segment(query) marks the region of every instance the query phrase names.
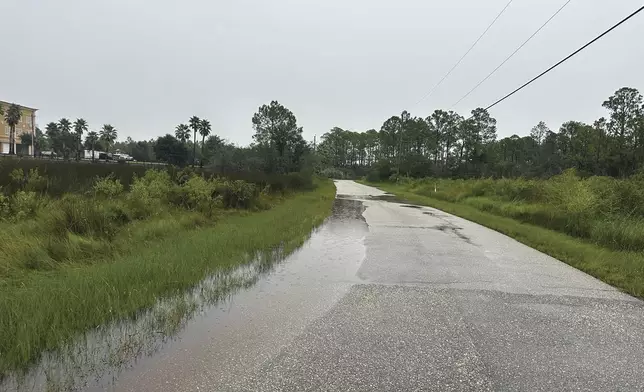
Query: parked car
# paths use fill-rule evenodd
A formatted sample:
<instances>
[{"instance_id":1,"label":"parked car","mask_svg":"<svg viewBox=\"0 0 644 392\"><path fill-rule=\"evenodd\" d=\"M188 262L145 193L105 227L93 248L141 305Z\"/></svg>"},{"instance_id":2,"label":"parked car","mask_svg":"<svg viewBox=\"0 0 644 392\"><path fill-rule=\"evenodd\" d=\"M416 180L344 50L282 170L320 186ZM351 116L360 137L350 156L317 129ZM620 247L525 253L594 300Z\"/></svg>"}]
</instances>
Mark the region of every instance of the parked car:
<instances>
[{"instance_id":1,"label":"parked car","mask_svg":"<svg viewBox=\"0 0 644 392\"><path fill-rule=\"evenodd\" d=\"M113 160L113 154L111 153L103 152L99 152L98 159L101 160Z\"/></svg>"},{"instance_id":2,"label":"parked car","mask_svg":"<svg viewBox=\"0 0 644 392\"><path fill-rule=\"evenodd\" d=\"M113 155L114 160L121 161L134 161L134 158L129 155L125 153L119 152L115 153Z\"/></svg>"},{"instance_id":3,"label":"parked car","mask_svg":"<svg viewBox=\"0 0 644 392\"><path fill-rule=\"evenodd\" d=\"M39 154L41 157L45 157L54 158L58 156L54 151L40 151Z\"/></svg>"}]
</instances>

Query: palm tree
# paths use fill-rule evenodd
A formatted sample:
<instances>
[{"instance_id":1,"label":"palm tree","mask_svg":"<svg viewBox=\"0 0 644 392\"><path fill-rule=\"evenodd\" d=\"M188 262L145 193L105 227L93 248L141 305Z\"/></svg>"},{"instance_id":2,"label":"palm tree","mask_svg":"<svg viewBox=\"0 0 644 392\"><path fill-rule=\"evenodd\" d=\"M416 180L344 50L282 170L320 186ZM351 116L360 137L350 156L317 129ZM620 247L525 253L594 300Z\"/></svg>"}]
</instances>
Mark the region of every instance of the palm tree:
<instances>
[{"instance_id":1,"label":"palm tree","mask_svg":"<svg viewBox=\"0 0 644 392\"><path fill-rule=\"evenodd\" d=\"M73 124L75 135L77 139L77 160L80 160L80 158L82 147L82 134L88 130L88 126L87 121L81 118L78 118Z\"/></svg>"},{"instance_id":2,"label":"palm tree","mask_svg":"<svg viewBox=\"0 0 644 392\"><path fill-rule=\"evenodd\" d=\"M202 137L202 161L203 159L204 153L205 139L211 132L211 126L210 122L206 119L202 119L200 125L199 132Z\"/></svg>"},{"instance_id":3,"label":"palm tree","mask_svg":"<svg viewBox=\"0 0 644 392\"><path fill-rule=\"evenodd\" d=\"M94 153L96 144L99 140L99 136L97 132L95 131L90 131L88 133L85 141L87 145L91 146L92 154L92 161L94 161Z\"/></svg>"},{"instance_id":4,"label":"palm tree","mask_svg":"<svg viewBox=\"0 0 644 392\"><path fill-rule=\"evenodd\" d=\"M178 124L175 130L175 134L176 138L182 142L184 144L189 140L190 134L189 136L190 130L190 128L185 124Z\"/></svg>"},{"instance_id":5,"label":"palm tree","mask_svg":"<svg viewBox=\"0 0 644 392\"><path fill-rule=\"evenodd\" d=\"M110 147L112 143L116 140L117 136L117 131L113 126L109 124L105 124L101 130L100 133L100 139L106 143L107 151L109 152Z\"/></svg>"},{"instance_id":6,"label":"palm tree","mask_svg":"<svg viewBox=\"0 0 644 392\"><path fill-rule=\"evenodd\" d=\"M5 122L9 125L10 129L10 142L9 155L15 155L15 127L19 122L21 118L21 112L20 107L16 104L11 104L7 110L5 114Z\"/></svg>"},{"instance_id":7,"label":"palm tree","mask_svg":"<svg viewBox=\"0 0 644 392\"><path fill-rule=\"evenodd\" d=\"M61 118L58 123L58 127L61 133L65 134L69 134L71 132L72 124L67 118Z\"/></svg>"},{"instance_id":8,"label":"palm tree","mask_svg":"<svg viewBox=\"0 0 644 392\"><path fill-rule=\"evenodd\" d=\"M58 123L54 122L49 122L45 127L45 132L50 142L50 146L52 151L57 154L61 152L60 149L60 132L59 128Z\"/></svg>"},{"instance_id":9,"label":"palm tree","mask_svg":"<svg viewBox=\"0 0 644 392\"><path fill-rule=\"evenodd\" d=\"M71 132L72 124L69 120L65 118L61 118L58 123L58 130L59 130L62 142L62 152L64 157L68 159L69 153L67 145L67 141L69 137Z\"/></svg>"},{"instance_id":10,"label":"palm tree","mask_svg":"<svg viewBox=\"0 0 644 392\"><path fill-rule=\"evenodd\" d=\"M190 128L193 130L193 149L192 164L194 168L195 163L196 145L196 135L199 130L200 130L201 126L201 120L196 116L192 116L189 121Z\"/></svg>"}]
</instances>

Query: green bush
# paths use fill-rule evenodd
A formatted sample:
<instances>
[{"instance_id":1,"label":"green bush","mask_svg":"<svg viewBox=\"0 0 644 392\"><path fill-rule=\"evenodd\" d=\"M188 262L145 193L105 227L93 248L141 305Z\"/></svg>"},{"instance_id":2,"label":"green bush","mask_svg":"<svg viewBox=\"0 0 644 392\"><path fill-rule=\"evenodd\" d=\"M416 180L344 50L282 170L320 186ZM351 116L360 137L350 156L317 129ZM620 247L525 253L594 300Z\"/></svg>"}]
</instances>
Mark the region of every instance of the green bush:
<instances>
[{"instance_id":1,"label":"green bush","mask_svg":"<svg viewBox=\"0 0 644 392\"><path fill-rule=\"evenodd\" d=\"M9 177L12 183L16 185L21 186L24 184L25 180L25 175L23 169L19 168L15 168L10 172Z\"/></svg>"},{"instance_id":2,"label":"green bush","mask_svg":"<svg viewBox=\"0 0 644 392\"><path fill-rule=\"evenodd\" d=\"M0 188L0 220L5 219L10 216L11 209L10 202L10 198L3 194L2 192L2 188Z\"/></svg>"},{"instance_id":3,"label":"green bush","mask_svg":"<svg viewBox=\"0 0 644 392\"><path fill-rule=\"evenodd\" d=\"M291 190L310 190L314 189L314 184L313 180L312 173L302 172L295 172L284 175L286 176L287 188Z\"/></svg>"},{"instance_id":4,"label":"green bush","mask_svg":"<svg viewBox=\"0 0 644 392\"><path fill-rule=\"evenodd\" d=\"M29 170L24 188L26 191L30 191L40 193L45 193L47 189L48 183L47 178L39 174L38 168L34 168Z\"/></svg>"},{"instance_id":5,"label":"green bush","mask_svg":"<svg viewBox=\"0 0 644 392\"><path fill-rule=\"evenodd\" d=\"M112 177L113 176L109 176L105 178L98 178L95 183L93 187L94 193L97 196L112 198L117 196L123 193L124 189L123 184L119 180Z\"/></svg>"},{"instance_id":6,"label":"green bush","mask_svg":"<svg viewBox=\"0 0 644 392\"><path fill-rule=\"evenodd\" d=\"M216 191L216 195L220 196L224 207L227 208L239 208L248 209L254 206L259 196L259 190L255 185L239 180L227 181L217 184Z\"/></svg>"},{"instance_id":7,"label":"green bush","mask_svg":"<svg viewBox=\"0 0 644 392\"><path fill-rule=\"evenodd\" d=\"M110 202L106 201L98 203L91 199L79 195L69 194L61 198L46 215L46 221L48 225L59 238L66 238L68 233L99 238L112 239L116 234L120 227L131 221L131 217L124 205L120 201Z\"/></svg>"},{"instance_id":8,"label":"green bush","mask_svg":"<svg viewBox=\"0 0 644 392\"><path fill-rule=\"evenodd\" d=\"M36 192L19 191L11 197L10 203L11 217L15 220L23 220L27 218L35 216L36 213L43 204L44 202Z\"/></svg>"},{"instance_id":9,"label":"green bush","mask_svg":"<svg viewBox=\"0 0 644 392\"><path fill-rule=\"evenodd\" d=\"M130 207L137 219L144 218L163 211L169 200L170 196L176 187L172 181L168 172L157 170L149 170L141 177L135 177L127 195L127 200Z\"/></svg>"},{"instance_id":10,"label":"green bush","mask_svg":"<svg viewBox=\"0 0 644 392\"><path fill-rule=\"evenodd\" d=\"M375 170L371 170L366 176L366 180L369 182L379 182L380 180L379 172Z\"/></svg>"},{"instance_id":11,"label":"green bush","mask_svg":"<svg viewBox=\"0 0 644 392\"><path fill-rule=\"evenodd\" d=\"M216 206L219 203L214 194L216 187L216 181L212 180L207 180L200 176L194 174L186 179L182 179L183 183L179 186L173 188L172 196L171 200L174 205L190 210L195 210L206 213L210 213Z\"/></svg>"}]
</instances>

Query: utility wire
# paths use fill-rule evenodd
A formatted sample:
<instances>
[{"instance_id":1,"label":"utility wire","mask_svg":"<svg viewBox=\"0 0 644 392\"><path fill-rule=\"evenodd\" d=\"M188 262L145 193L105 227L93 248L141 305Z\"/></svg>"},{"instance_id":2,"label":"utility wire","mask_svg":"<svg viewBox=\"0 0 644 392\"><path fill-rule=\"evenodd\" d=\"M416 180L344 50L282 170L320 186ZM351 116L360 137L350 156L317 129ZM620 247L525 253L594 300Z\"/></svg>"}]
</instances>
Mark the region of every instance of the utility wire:
<instances>
[{"instance_id":1,"label":"utility wire","mask_svg":"<svg viewBox=\"0 0 644 392\"><path fill-rule=\"evenodd\" d=\"M548 23L556 17L572 0L567 0L559 9L526 40L504 60L491 72L482 80L476 85L466 94L457 101L451 108L455 107L457 105L466 98L486 81L493 75L508 61L545 27Z\"/></svg>"},{"instance_id":2,"label":"utility wire","mask_svg":"<svg viewBox=\"0 0 644 392\"><path fill-rule=\"evenodd\" d=\"M465 53L448 72L444 75L440 81L433 86L428 93L424 95L421 99L416 102L416 104L420 103L431 95L449 76L460 64L486 34L510 5L514 0L510 0L483 32Z\"/></svg>"},{"instance_id":3,"label":"utility wire","mask_svg":"<svg viewBox=\"0 0 644 392\"><path fill-rule=\"evenodd\" d=\"M497 101L485 108L487 110L495 106L508 98L529 85L554 69L586 48L606 35L639 13L644 9L644 5L603 33L563 59L543 72L521 86Z\"/></svg>"}]
</instances>

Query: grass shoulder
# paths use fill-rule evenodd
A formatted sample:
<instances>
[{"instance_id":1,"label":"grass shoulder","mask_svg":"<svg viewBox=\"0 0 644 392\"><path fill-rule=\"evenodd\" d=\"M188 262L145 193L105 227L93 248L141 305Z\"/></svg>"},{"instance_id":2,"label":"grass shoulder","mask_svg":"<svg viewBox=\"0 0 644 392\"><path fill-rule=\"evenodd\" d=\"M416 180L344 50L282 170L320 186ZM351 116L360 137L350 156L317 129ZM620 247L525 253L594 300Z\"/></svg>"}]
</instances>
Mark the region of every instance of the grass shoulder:
<instances>
[{"instance_id":1,"label":"grass shoulder","mask_svg":"<svg viewBox=\"0 0 644 392\"><path fill-rule=\"evenodd\" d=\"M451 202L416 193L405 186L386 182L372 183L359 181L364 184L374 186L411 202L436 208L482 225L509 236L531 247L558 259L607 283L627 293L640 298L644 298L644 253L633 251L623 251L611 249L559 232L481 210L461 202Z\"/></svg>"},{"instance_id":2,"label":"grass shoulder","mask_svg":"<svg viewBox=\"0 0 644 392\"><path fill-rule=\"evenodd\" d=\"M287 251L293 250L304 242L312 230L330 214L335 192L334 184L328 180L319 180L316 189L272 198L270 208L262 210L218 210L207 224L198 224L203 213L196 211L161 216L151 219L135 221L119 231L110 241L97 242L98 246L111 246L117 248L111 255L109 260L94 260L87 258L82 262L61 262L53 269L4 271L4 278L0 277L0 355L0 375L15 369L23 368L37 359L41 352L54 349L84 331L94 328L112 320L136 316L138 312L153 305L161 298L166 298L183 292L217 271L232 268L246 261L253 252L281 247ZM88 241L93 237L70 234L66 247L70 248L69 241Z\"/></svg>"}]
</instances>

